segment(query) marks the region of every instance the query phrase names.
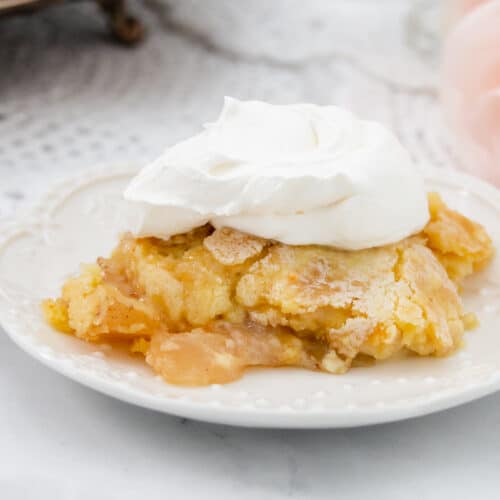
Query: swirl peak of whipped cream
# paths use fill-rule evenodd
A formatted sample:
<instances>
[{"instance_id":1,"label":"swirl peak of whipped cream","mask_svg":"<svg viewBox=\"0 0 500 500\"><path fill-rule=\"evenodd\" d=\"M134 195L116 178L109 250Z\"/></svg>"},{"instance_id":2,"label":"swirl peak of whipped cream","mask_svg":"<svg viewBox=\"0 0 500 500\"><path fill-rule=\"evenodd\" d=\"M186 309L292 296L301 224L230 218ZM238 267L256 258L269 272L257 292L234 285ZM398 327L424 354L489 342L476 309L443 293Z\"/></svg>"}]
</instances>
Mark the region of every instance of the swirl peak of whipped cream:
<instances>
[{"instance_id":1,"label":"swirl peak of whipped cream","mask_svg":"<svg viewBox=\"0 0 500 500\"><path fill-rule=\"evenodd\" d=\"M206 125L201 133L169 148L155 161L146 167L131 181L123 196L134 203L132 229L136 235L166 238L209 222L216 227L226 226L258 236L293 245L317 244L352 250L374 247L398 241L422 229L429 218L423 178L412 163L409 155L392 133L378 123L358 119L351 112L332 106L318 106L310 104L274 105L257 101L241 101L226 97L223 109L217 121Z\"/></svg>"}]
</instances>

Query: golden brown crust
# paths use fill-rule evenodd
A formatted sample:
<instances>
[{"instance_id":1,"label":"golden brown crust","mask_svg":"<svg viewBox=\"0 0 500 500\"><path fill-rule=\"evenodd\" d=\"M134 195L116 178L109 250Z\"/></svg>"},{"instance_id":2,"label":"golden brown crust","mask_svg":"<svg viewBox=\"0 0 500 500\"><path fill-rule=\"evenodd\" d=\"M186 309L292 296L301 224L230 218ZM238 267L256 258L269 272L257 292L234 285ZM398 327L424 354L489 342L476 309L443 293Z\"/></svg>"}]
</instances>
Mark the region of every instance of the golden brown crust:
<instances>
[{"instance_id":1,"label":"golden brown crust","mask_svg":"<svg viewBox=\"0 0 500 500\"><path fill-rule=\"evenodd\" d=\"M494 251L491 239L483 227L457 212L448 208L441 198L438 193L429 193L428 198L431 219L422 233L428 238L428 245L435 253L453 280L458 281L475 271L479 270L490 261Z\"/></svg>"},{"instance_id":2,"label":"golden brown crust","mask_svg":"<svg viewBox=\"0 0 500 500\"><path fill-rule=\"evenodd\" d=\"M246 366L265 365L271 366L294 365L337 373L346 371L358 355L366 355L384 360L405 348L421 355L447 355L459 346L466 327L473 324L473 318L464 312L457 290L457 282L485 264L493 253L491 241L482 227L448 208L435 193L429 197L431 220L421 234L384 247L353 252L318 246L290 246L244 234L228 228L214 230L208 225L168 240L123 238L110 258L98 260L97 265L85 266L79 276L68 280L58 301L45 301L44 309L48 320L54 327L90 341L119 337L135 340L132 350L146 354L146 361L170 382L193 385L234 380Z\"/></svg>"},{"instance_id":3,"label":"golden brown crust","mask_svg":"<svg viewBox=\"0 0 500 500\"><path fill-rule=\"evenodd\" d=\"M264 247L268 245L269 241L225 227L216 230L210 235L203 240L203 245L212 255L218 262L226 266L231 266L244 263L247 260L260 254Z\"/></svg>"}]
</instances>

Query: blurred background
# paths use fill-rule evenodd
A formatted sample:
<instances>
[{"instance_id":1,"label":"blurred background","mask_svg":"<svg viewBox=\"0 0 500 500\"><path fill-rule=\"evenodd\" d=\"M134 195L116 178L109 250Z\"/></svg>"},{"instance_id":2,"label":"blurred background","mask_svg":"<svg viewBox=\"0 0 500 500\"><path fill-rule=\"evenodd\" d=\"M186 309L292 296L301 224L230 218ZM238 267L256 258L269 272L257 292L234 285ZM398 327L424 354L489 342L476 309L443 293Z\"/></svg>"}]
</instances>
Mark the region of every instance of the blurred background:
<instances>
[{"instance_id":1,"label":"blurred background","mask_svg":"<svg viewBox=\"0 0 500 500\"><path fill-rule=\"evenodd\" d=\"M216 118L224 95L282 103L301 101L345 106L367 118L379 120L395 130L417 161L430 162L438 166L451 166L455 161L438 108L438 70L443 27L443 3L432 0L273 0L232 1L228 0L128 0L125 13L144 25L145 37L130 46L116 40L108 26L108 20L95 1L50 3L31 14L0 16L0 218L7 217L44 192L55 179L96 165L143 164L160 153L167 145L197 131L201 123Z\"/></svg>"},{"instance_id":2,"label":"blurred background","mask_svg":"<svg viewBox=\"0 0 500 500\"><path fill-rule=\"evenodd\" d=\"M52 181L85 168L125 163L140 166L157 155L168 145L197 131L202 123L216 117L224 95L282 103L301 101L345 106L364 117L379 120L394 130L417 162L427 162L439 167L461 167L500 184L498 169L492 167L500 156L496 140L500 133L500 68L495 43L500 44L500 9L498 0L273 0L232 1L223 0L0 0L0 220L5 218L43 192ZM33 1L37 9L14 15L11 10L21 2L25 10ZM443 115L455 131L451 135Z\"/></svg>"}]
</instances>

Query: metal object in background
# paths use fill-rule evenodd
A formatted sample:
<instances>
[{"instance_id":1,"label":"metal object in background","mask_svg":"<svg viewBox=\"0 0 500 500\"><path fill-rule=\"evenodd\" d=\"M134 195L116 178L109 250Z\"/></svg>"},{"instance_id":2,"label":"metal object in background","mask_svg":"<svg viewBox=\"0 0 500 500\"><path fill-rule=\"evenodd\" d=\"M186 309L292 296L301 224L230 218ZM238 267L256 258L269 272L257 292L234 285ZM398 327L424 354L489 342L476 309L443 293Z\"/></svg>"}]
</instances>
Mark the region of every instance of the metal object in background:
<instances>
[{"instance_id":1,"label":"metal object in background","mask_svg":"<svg viewBox=\"0 0 500 500\"><path fill-rule=\"evenodd\" d=\"M99 5L101 10L105 15L107 19L110 31L115 38L122 43L128 45L133 45L141 41L144 35L144 28L141 22L135 17L128 12L125 0L92 0ZM46 6L68 3L73 0L0 0L0 15L30 13L32 13Z\"/></svg>"}]
</instances>

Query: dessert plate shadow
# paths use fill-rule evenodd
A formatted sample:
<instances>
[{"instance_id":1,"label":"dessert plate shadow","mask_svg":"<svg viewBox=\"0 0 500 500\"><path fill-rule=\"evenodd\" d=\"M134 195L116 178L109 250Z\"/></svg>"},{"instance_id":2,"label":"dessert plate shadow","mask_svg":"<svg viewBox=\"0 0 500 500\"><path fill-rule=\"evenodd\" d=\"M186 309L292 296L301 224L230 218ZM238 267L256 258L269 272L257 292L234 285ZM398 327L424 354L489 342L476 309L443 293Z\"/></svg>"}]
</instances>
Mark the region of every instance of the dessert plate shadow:
<instances>
[{"instance_id":1,"label":"dessert plate shadow","mask_svg":"<svg viewBox=\"0 0 500 500\"><path fill-rule=\"evenodd\" d=\"M211 422L243 426L285 428L325 428L350 427L394 421L430 413L471 401L500 389L500 266L498 258L483 272L466 282L463 295L467 309L476 312L480 321L480 327L466 334L465 348L445 359L407 357L352 370L340 376L295 369L256 369L248 371L239 381L223 386L217 385L201 388L186 388L169 385L160 379L139 359L105 345L93 345L54 331L44 322L39 305L43 297L56 296L64 279L77 271L81 262L94 262L97 256L108 254L116 243L119 232L123 229L123 214L126 208L120 194L135 169L127 168L108 169L71 179L54 187L27 218L3 228L0 233L0 322L11 339L29 354L54 370L84 385L126 402L170 414ZM439 191L450 205L486 226L498 250L500 244L500 192L493 187L474 178L453 171L425 169L427 189Z\"/></svg>"}]
</instances>

